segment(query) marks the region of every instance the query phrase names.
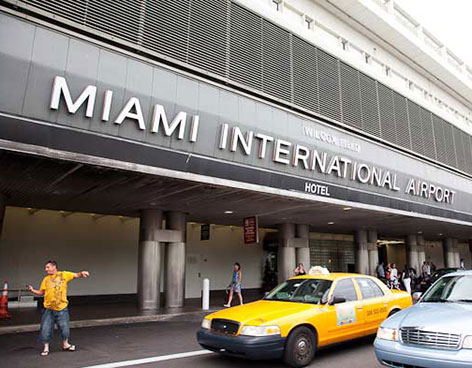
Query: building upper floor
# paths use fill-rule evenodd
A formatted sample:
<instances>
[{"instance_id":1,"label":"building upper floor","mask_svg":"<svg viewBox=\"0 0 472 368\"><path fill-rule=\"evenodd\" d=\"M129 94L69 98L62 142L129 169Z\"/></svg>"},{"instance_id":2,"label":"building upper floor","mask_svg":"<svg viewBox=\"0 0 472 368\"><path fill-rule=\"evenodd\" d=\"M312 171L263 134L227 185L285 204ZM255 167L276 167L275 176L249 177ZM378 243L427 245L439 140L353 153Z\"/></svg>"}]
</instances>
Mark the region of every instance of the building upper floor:
<instances>
[{"instance_id":1,"label":"building upper floor","mask_svg":"<svg viewBox=\"0 0 472 368\"><path fill-rule=\"evenodd\" d=\"M254 0L239 0L240 2L307 39L311 42L392 88L467 132L472 133L472 67L468 65L417 20L409 14L394 0Z\"/></svg>"},{"instance_id":2,"label":"building upper floor","mask_svg":"<svg viewBox=\"0 0 472 368\"><path fill-rule=\"evenodd\" d=\"M395 48L384 49L350 24L328 9L324 2L306 1L293 2L293 6L287 1L275 3L271 0L220 0L144 1L137 3L125 1L105 2L94 0L70 2L66 1L26 0L19 1L3 0L4 10L66 32L81 33L89 41L101 43L170 64L212 80L263 98L370 138L409 152L468 175L472 175L472 144L471 131L466 123L459 123L422 94L414 93L414 87L424 82L430 94L435 91L459 106L466 107L467 100L463 103L438 82L428 78L428 72L419 72L406 61L396 56ZM295 24L286 9L295 9L295 5L306 6L308 11L318 14L318 18L303 18L305 23ZM372 53L355 61L355 54L349 50L372 48ZM334 34L338 30L342 37L332 44L327 33ZM411 83L395 83L403 74ZM316 24L318 29L308 29L307 19ZM380 70L377 64L390 65ZM273 4L285 7L283 12ZM357 6L357 2L346 2Z\"/></svg>"}]
</instances>

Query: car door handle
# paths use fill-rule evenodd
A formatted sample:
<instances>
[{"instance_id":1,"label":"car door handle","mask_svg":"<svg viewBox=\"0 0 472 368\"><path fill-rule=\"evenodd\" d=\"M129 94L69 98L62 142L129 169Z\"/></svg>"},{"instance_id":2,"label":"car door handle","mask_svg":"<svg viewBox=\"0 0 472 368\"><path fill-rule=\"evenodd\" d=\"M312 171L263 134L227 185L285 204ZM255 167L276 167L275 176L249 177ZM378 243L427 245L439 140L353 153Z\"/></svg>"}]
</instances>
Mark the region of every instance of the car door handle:
<instances>
[{"instance_id":1,"label":"car door handle","mask_svg":"<svg viewBox=\"0 0 472 368\"><path fill-rule=\"evenodd\" d=\"M357 310L361 311L363 308L362 306L358 306L357 308L356 306Z\"/></svg>"}]
</instances>

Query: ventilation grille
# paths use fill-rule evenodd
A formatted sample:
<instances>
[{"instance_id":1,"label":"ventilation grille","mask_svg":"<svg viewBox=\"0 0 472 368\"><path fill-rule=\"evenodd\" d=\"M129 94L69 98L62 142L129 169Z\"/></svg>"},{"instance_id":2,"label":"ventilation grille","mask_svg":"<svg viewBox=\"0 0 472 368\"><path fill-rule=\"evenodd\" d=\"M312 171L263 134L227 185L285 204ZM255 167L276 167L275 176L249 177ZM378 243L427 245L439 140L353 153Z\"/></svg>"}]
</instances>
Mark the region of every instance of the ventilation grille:
<instances>
[{"instance_id":1,"label":"ventilation grille","mask_svg":"<svg viewBox=\"0 0 472 368\"><path fill-rule=\"evenodd\" d=\"M341 62L340 64L341 86L342 117L344 123L353 126L362 130L361 101L361 97L359 76L359 72L346 64Z\"/></svg>"},{"instance_id":2,"label":"ventilation grille","mask_svg":"<svg viewBox=\"0 0 472 368\"><path fill-rule=\"evenodd\" d=\"M319 95L318 76L317 55L317 51L315 47L307 42L295 36L292 39L293 74L294 103L314 112L319 112Z\"/></svg>"},{"instance_id":3,"label":"ventilation grille","mask_svg":"<svg viewBox=\"0 0 472 368\"><path fill-rule=\"evenodd\" d=\"M99 36L108 35L116 42L125 42L128 48L134 46L141 52L146 49L154 55L161 55L171 60L187 63L204 71L262 92L270 96L364 131L392 143L472 174L471 136L461 131L382 84L372 79L318 48L230 0L142 0L138 1L118 0L111 1L91 0L5 0L18 7L27 7L31 14L37 12L58 22L66 20L69 26L88 27L90 37L97 31Z\"/></svg>"}]
</instances>

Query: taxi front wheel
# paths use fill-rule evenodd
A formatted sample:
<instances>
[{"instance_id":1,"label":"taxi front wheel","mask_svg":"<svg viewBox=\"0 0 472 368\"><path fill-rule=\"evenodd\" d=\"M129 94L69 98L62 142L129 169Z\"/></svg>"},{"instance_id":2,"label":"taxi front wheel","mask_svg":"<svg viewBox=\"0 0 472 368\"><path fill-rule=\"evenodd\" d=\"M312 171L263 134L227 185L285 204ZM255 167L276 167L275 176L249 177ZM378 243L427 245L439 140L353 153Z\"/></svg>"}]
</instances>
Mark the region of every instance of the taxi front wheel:
<instances>
[{"instance_id":1,"label":"taxi front wheel","mask_svg":"<svg viewBox=\"0 0 472 368\"><path fill-rule=\"evenodd\" d=\"M285 363L292 367L305 367L312 361L316 350L316 341L314 333L308 328L303 326L297 328L291 332L287 340L284 355L284 359Z\"/></svg>"}]
</instances>

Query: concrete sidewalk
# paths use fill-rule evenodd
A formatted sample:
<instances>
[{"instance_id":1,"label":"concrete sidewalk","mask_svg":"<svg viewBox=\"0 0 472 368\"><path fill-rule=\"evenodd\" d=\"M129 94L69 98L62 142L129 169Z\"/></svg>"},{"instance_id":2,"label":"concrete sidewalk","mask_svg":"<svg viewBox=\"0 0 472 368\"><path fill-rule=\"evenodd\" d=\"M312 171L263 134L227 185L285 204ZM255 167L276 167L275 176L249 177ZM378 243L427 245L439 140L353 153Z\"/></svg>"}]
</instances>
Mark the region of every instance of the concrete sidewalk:
<instances>
[{"instance_id":1,"label":"concrete sidewalk","mask_svg":"<svg viewBox=\"0 0 472 368\"><path fill-rule=\"evenodd\" d=\"M184 321L198 321L206 315L222 308L221 306L211 306L209 311L203 311L200 307L194 306L188 306L181 308L164 308L153 311L140 312L134 303L121 303L117 304L87 305L69 306L70 318L70 327L75 328L126 324L150 322L165 321L173 321L177 322ZM39 308L12 309L10 312L12 318L8 320L0 320L0 335L18 333L38 331L41 312Z\"/></svg>"}]
</instances>

